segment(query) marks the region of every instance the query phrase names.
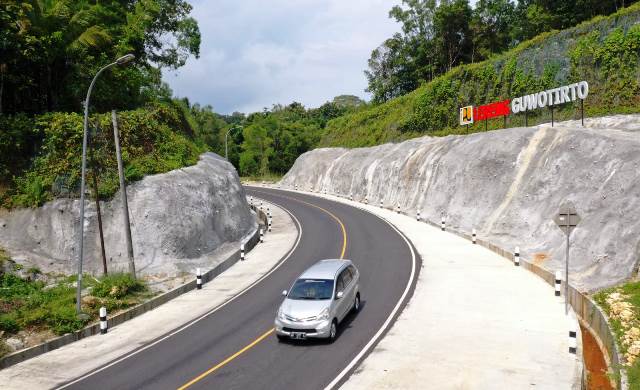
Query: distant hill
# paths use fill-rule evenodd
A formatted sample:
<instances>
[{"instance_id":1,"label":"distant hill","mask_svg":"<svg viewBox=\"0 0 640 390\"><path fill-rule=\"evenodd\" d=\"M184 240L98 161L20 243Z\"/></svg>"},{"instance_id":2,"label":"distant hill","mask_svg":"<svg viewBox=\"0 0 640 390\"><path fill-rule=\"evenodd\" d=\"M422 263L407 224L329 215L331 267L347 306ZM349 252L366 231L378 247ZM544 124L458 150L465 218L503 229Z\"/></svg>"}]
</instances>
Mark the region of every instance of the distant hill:
<instances>
[{"instance_id":1,"label":"distant hill","mask_svg":"<svg viewBox=\"0 0 640 390\"><path fill-rule=\"evenodd\" d=\"M483 62L460 66L408 94L379 105L367 105L354 112L329 121L319 146L359 147L398 141L423 135L439 136L458 133L485 131L485 123L477 123L468 129L458 125L459 108L468 105L480 105L533 93L585 80L589 82L590 90L585 105L585 116L599 116L607 114L640 112L640 2L607 17L597 17L570 29L545 33L507 52ZM580 117L579 102L556 106L554 114L556 121ZM550 121L551 110L544 109L529 113L529 125ZM524 124L524 114L509 116L508 127ZM504 121L500 118L488 122L488 129L502 128Z\"/></svg>"}]
</instances>

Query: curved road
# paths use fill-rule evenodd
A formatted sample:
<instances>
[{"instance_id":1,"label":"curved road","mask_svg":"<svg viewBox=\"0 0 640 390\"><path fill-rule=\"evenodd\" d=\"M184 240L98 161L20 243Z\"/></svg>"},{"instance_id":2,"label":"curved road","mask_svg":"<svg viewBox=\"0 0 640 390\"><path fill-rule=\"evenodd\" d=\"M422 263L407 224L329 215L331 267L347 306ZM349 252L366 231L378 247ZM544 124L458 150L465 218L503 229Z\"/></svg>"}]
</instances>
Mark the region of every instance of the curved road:
<instances>
[{"instance_id":1,"label":"curved road","mask_svg":"<svg viewBox=\"0 0 640 390\"><path fill-rule=\"evenodd\" d=\"M246 187L247 193L281 206L291 212L299 220L301 233L300 242L281 267L246 292L197 323L162 341L105 369L96 371L71 384L66 388L81 389L180 389L323 389L340 375L391 318L390 314L398 304L402 308L411 296L421 261L400 233L378 217L347 205L301 194L269 189ZM288 288L294 279L309 266L323 258L341 258L352 259L361 272L362 310L356 315L350 315L341 325L338 339L332 344L311 341L279 343L273 333L273 321L278 305L282 302L281 291Z\"/></svg>"}]
</instances>

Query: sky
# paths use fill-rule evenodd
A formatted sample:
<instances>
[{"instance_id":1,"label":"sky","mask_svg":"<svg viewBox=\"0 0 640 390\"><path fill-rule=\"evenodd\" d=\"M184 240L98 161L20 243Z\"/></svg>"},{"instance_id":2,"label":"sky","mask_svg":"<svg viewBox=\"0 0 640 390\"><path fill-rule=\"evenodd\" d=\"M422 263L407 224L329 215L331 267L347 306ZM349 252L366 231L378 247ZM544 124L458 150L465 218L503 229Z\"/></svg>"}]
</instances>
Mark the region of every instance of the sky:
<instances>
[{"instance_id":1,"label":"sky","mask_svg":"<svg viewBox=\"0 0 640 390\"><path fill-rule=\"evenodd\" d=\"M162 76L178 97L187 97L193 103L213 106L215 112L227 114L237 111L247 113L260 111L277 103L286 104L297 101L309 108L317 107L338 95L351 94L369 100L370 96L364 91L367 85L364 73L371 51L400 29L400 25L388 17L388 12L400 0L190 0L193 7L192 16L198 21L202 36L200 59L190 58L186 65L176 70L165 71Z\"/></svg>"}]
</instances>

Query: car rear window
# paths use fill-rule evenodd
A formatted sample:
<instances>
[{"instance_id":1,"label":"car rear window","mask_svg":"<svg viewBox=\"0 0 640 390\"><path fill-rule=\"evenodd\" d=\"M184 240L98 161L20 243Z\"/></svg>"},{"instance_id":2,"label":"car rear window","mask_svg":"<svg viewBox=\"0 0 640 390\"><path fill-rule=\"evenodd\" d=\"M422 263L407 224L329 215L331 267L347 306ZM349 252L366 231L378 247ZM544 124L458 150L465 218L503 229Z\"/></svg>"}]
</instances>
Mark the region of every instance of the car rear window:
<instances>
[{"instance_id":1,"label":"car rear window","mask_svg":"<svg viewBox=\"0 0 640 390\"><path fill-rule=\"evenodd\" d=\"M288 296L289 299L300 300L326 300L332 298L334 280L320 279L298 279L294 284Z\"/></svg>"}]
</instances>

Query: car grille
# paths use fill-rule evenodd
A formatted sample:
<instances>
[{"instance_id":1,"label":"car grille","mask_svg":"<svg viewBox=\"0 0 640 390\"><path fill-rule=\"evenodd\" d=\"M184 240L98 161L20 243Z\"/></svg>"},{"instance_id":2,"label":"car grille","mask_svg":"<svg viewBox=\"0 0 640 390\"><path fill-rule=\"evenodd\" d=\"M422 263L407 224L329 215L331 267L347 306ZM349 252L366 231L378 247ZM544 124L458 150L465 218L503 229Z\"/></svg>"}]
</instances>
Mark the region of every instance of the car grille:
<instances>
[{"instance_id":1,"label":"car grille","mask_svg":"<svg viewBox=\"0 0 640 390\"><path fill-rule=\"evenodd\" d=\"M287 327L283 327L283 331L287 332L291 332L308 333L316 333L316 329L295 329Z\"/></svg>"}]
</instances>

